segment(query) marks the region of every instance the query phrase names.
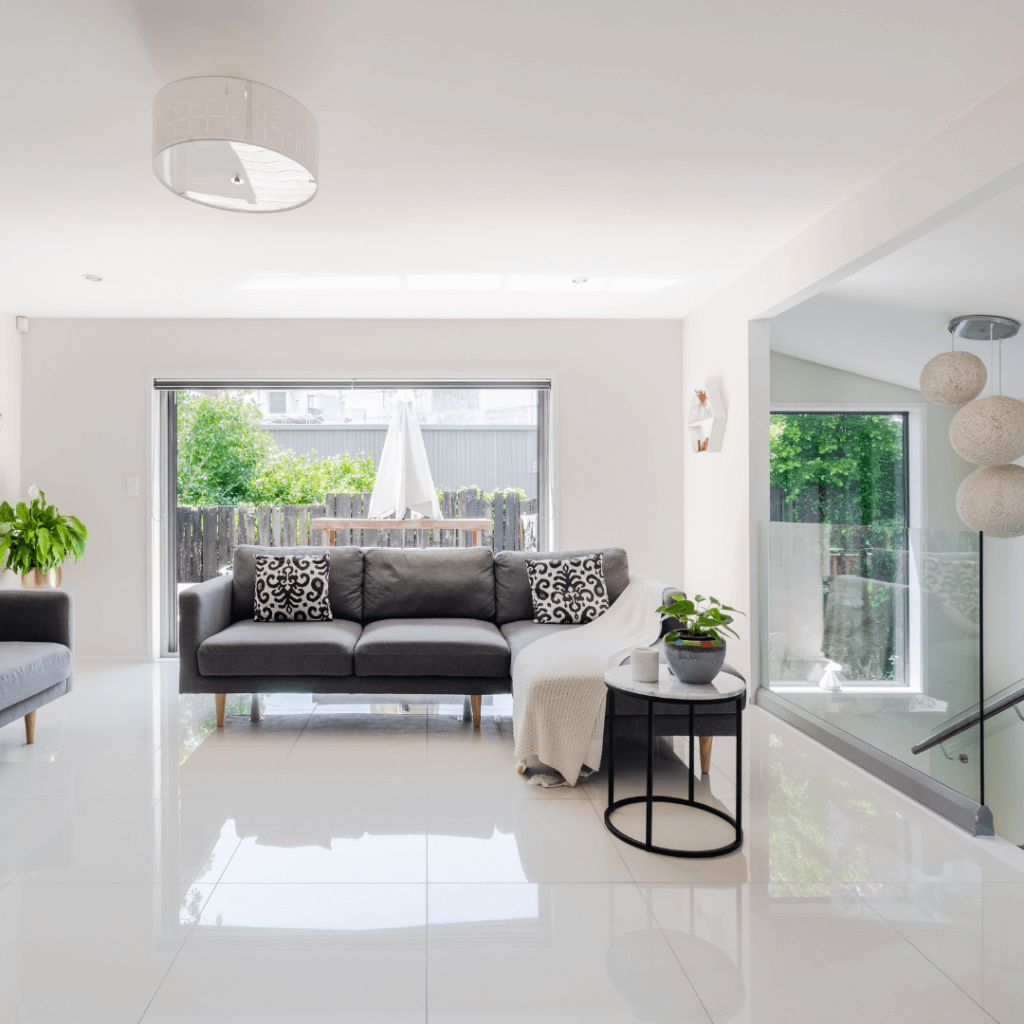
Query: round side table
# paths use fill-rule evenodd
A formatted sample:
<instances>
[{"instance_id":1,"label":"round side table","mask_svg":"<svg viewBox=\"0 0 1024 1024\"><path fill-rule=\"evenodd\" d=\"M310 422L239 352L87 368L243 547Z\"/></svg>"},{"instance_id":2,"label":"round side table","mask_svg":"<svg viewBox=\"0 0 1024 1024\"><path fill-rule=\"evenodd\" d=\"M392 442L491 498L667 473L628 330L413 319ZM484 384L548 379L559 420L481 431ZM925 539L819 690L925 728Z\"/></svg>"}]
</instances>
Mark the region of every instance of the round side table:
<instances>
[{"instance_id":1,"label":"round side table","mask_svg":"<svg viewBox=\"0 0 1024 1024\"><path fill-rule=\"evenodd\" d=\"M608 754L608 805L604 815L606 826L613 835L635 847L664 855L689 858L705 858L728 854L742 846L743 834L740 822L742 810L742 706L746 691L746 681L736 675L721 673L709 684L692 684L679 682L666 665L661 664L659 683L634 682L630 664L612 668L605 675L612 726ZM694 707L732 703L735 709L736 767L736 816L694 799ZM653 794L654 708L656 702L686 706L689 710L689 790L687 799ZM620 693L648 702L647 719L647 783L645 795L615 800L614 718L616 696ZM735 839L727 845L713 849L677 849L657 846L652 843L653 807L654 803L672 803L696 808L725 820L735 828ZM612 823L612 814L622 806L646 802L646 838L642 841L625 834Z\"/></svg>"}]
</instances>

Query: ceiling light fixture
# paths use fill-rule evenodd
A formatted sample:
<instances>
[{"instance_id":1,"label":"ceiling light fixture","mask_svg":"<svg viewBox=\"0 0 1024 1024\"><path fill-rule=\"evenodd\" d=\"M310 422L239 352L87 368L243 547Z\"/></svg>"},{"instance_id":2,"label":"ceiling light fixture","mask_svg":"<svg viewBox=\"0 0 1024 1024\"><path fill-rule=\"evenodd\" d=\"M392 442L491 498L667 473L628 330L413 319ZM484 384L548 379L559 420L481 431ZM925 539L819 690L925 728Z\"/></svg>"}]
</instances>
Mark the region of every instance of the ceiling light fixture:
<instances>
[{"instance_id":1,"label":"ceiling light fixture","mask_svg":"<svg viewBox=\"0 0 1024 1024\"><path fill-rule=\"evenodd\" d=\"M317 192L318 136L315 119L304 106L282 92L262 84L231 77L197 77L174 82L161 89L154 100L153 141L153 169L160 182L180 196L200 204L234 212L280 212L307 204Z\"/></svg>"},{"instance_id":2,"label":"ceiling light fixture","mask_svg":"<svg viewBox=\"0 0 1024 1024\"><path fill-rule=\"evenodd\" d=\"M91 274L83 274L82 277L86 280L92 282L101 282L103 279L99 276Z\"/></svg>"},{"instance_id":3,"label":"ceiling light fixture","mask_svg":"<svg viewBox=\"0 0 1024 1024\"><path fill-rule=\"evenodd\" d=\"M572 279L572 284L584 284L588 282L588 278L584 276L580 276Z\"/></svg>"}]
</instances>

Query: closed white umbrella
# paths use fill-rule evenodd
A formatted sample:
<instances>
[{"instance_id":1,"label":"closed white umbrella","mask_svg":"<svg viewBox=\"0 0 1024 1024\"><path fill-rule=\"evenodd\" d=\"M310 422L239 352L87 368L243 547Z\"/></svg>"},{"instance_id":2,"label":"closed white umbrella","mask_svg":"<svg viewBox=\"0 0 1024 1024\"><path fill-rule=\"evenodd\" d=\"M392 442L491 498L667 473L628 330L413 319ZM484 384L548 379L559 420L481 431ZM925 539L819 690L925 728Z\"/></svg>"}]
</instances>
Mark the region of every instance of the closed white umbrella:
<instances>
[{"instance_id":1,"label":"closed white umbrella","mask_svg":"<svg viewBox=\"0 0 1024 1024\"><path fill-rule=\"evenodd\" d=\"M382 453L370 502L369 518L406 518L407 511L423 517L441 519L441 513L419 425L413 409L414 395L408 390L397 392L394 398L394 412Z\"/></svg>"}]
</instances>

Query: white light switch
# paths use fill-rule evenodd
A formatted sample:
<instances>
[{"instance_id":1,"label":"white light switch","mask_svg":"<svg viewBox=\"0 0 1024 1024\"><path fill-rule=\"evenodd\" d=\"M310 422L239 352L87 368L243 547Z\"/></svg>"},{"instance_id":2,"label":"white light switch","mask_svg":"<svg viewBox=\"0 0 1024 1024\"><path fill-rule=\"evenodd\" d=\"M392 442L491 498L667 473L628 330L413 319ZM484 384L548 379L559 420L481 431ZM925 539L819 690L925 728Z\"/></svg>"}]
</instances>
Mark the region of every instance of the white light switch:
<instances>
[{"instance_id":1,"label":"white light switch","mask_svg":"<svg viewBox=\"0 0 1024 1024\"><path fill-rule=\"evenodd\" d=\"M127 478L127 496L139 496L139 482L138 478Z\"/></svg>"}]
</instances>

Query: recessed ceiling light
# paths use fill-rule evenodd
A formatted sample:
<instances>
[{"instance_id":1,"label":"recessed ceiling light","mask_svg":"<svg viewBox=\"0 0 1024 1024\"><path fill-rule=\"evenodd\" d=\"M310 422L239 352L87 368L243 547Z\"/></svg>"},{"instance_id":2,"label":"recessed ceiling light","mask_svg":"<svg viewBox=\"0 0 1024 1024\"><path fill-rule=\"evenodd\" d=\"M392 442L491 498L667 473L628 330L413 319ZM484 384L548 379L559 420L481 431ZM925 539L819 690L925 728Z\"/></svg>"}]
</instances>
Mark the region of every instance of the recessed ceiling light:
<instances>
[{"instance_id":1,"label":"recessed ceiling light","mask_svg":"<svg viewBox=\"0 0 1024 1024\"><path fill-rule=\"evenodd\" d=\"M82 277L86 280L92 282L101 282L103 279L99 276L91 274L83 274Z\"/></svg>"},{"instance_id":2,"label":"recessed ceiling light","mask_svg":"<svg viewBox=\"0 0 1024 1024\"><path fill-rule=\"evenodd\" d=\"M588 278L584 276L580 276L572 279L572 284L584 284L588 282Z\"/></svg>"}]
</instances>

